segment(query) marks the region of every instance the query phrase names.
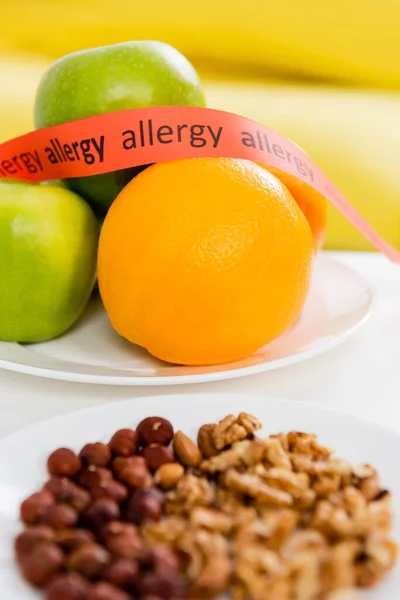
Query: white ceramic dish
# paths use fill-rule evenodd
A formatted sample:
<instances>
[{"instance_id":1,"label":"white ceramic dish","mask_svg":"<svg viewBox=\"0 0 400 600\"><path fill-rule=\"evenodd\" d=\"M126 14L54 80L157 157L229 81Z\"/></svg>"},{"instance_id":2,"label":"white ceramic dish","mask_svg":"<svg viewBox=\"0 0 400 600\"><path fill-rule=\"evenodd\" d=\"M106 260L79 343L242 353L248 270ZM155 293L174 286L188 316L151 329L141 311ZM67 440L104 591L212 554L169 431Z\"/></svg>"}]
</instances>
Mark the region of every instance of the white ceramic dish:
<instances>
[{"instance_id":1,"label":"white ceramic dish","mask_svg":"<svg viewBox=\"0 0 400 600\"><path fill-rule=\"evenodd\" d=\"M299 321L289 332L248 358L237 362L209 367L185 367L164 363L152 357L144 350L131 344L117 335L111 326L99 299L92 301L82 318L68 333L57 339L46 343L26 345L0 342L0 368L38 376L68 381L113 385L133 385L152 386L206 382L233 378L272 370L292 364L319 354L342 342L362 324L370 315L373 299L371 288L365 280L347 266L321 255L316 262L312 288Z\"/></svg>"},{"instance_id":2,"label":"white ceramic dish","mask_svg":"<svg viewBox=\"0 0 400 600\"><path fill-rule=\"evenodd\" d=\"M85 442L99 440L108 441L111 434L120 427L134 426L144 417L152 415L162 416L171 420L175 426L194 436L200 424L216 421L230 413L237 413L243 410L255 414L263 421L265 434L291 430L300 430L317 433L321 442L336 449L338 455L355 463L369 462L375 466L381 474L383 485L393 492L395 514L400 517L400 482L397 459L400 454L400 435L371 423L315 405L275 398L226 394L222 395L183 395L150 397L109 404L64 415L30 427L0 441L0 581L1 597L5 600L38 600L41 596L22 581L14 563L12 545L14 536L21 529L18 520L18 506L23 499L42 486L46 478L45 465L47 455L56 447L68 446L78 450ZM377 590L364 594L365 600L399 600L400 571L398 567ZM394 534L396 541L400 539L399 519L397 517Z\"/></svg>"}]
</instances>

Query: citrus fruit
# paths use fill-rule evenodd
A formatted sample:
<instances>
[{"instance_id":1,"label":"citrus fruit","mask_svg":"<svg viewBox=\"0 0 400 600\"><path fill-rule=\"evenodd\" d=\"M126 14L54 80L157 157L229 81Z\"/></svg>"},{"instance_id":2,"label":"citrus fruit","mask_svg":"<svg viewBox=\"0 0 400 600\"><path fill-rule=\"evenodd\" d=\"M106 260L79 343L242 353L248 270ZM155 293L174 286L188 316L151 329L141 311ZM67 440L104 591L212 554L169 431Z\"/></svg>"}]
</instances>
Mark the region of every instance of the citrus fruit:
<instances>
[{"instance_id":1,"label":"citrus fruit","mask_svg":"<svg viewBox=\"0 0 400 600\"><path fill-rule=\"evenodd\" d=\"M125 187L113 204L104 222L100 237L98 259L98 275L100 292L111 323L120 335L145 348L156 357L172 363L191 365L207 365L233 361L248 356L290 328L298 318L309 289L314 251L312 234L306 219L287 189L276 177L255 163L237 159L214 158L210 159L189 159L156 164L141 173Z\"/></svg>"},{"instance_id":2,"label":"citrus fruit","mask_svg":"<svg viewBox=\"0 0 400 600\"><path fill-rule=\"evenodd\" d=\"M197 73L192 65L178 50L163 42L142 40L125 42L71 53L61 58L51 65L42 78L37 91L34 111L36 128L41 128L108 112L152 106L173 105L205 106L205 100L203 90ZM121 190L141 169L132 168L86 177L73 178L66 180L67 186L92 203L98 212L105 212Z\"/></svg>"},{"instance_id":3,"label":"citrus fruit","mask_svg":"<svg viewBox=\"0 0 400 600\"><path fill-rule=\"evenodd\" d=\"M261 165L266 169L277 177L287 188L303 212L310 226L313 235L316 252L322 248L327 228L327 214L328 210L326 198L306 183L294 176L271 166Z\"/></svg>"},{"instance_id":4,"label":"citrus fruit","mask_svg":"<svg viewBox=\"0 0 400 600\"><path fill-rule=\"evenodd\" d=\"M97 221L89 206L79 196L62 187L1 180L0 185L0 340L24 342L38 342L56 337L68 329L81 314L89 298L95 282L98 230Z\"/></svg>"}]
</instances>

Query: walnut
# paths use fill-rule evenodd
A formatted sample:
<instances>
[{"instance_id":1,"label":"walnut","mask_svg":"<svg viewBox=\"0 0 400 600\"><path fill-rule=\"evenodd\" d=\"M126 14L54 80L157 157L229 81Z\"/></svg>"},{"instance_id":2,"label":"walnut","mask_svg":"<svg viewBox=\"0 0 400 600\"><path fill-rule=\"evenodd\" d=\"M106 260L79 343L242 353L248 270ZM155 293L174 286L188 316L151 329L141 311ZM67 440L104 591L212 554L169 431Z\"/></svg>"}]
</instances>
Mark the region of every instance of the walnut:
<instances>
[{"instance_id":1,"label":"walnut","mask_svg":"<svg viewBox=\"0 0 400 600\"><path fill-rule=\"evenodd\" d=\"M237 492L251 497L257 499L258 502L269 503L280 506L291 506L293 502L291 495L286 492L272 488L264 483L258 476L245 474L240 473L234 469L230 469L224 473L222 480L223 484L229 489L231 489Z\"/></svg>"},{"instance_id":2,"label":"walnut","mask_svg":"<svg viewBox=\"0 0 400 600\"><path fill-rule=\"evenodd\" d=\"M292 465L289 456L282 445L278 438L269 438L266 442L266 458L271 465L282 468L285 468L292 471Z\"/></svg>"},{"instance_id":3,"label":"walnut","mask_svg":"<svg viewBox=\"0 0 400 600\"><path fill-rule=\"evenodd\" d=\"M218 423L212 433L213 441L216 449L220 450L248 437L254 435L254 433L262 427L262 425L256 417L241 412L237 418L233 415L229 415Z\"/></svg>"},{"instance_id":4,"label":"walnut","mask_svg":"<svg viewBox=\"0 0 400 600\"><path fill-rule=\"evenodd\" d=\"M201 507L195 507L191 512L190 517L191 523L196 527L201 527L216 532L227 534L231 531L234 522L233 518L221 511L213 509Z\"/></svg>"},{"instance_id":5,"label":"walnut","mask_svg":"<svg viewBox=\"0 0 400 600\"><path fill-rule=\"evenodd\" d=\"M167 494L165 507L166 513L174 513L181 514L185 512L189 512L194 506L208 506L214 501L215 493L213 488L206 478L202 477L201 478L191 474L187 474L179 481L175 490Z\"/></svg>"},{"instance_id":6,"label":"walnut","mask_svg":"<svg viewBox=\"0 0 400 600\"><path fill-rule=\"evenodd\" d=\"M203 457L208 458L215 456L218 452L215 446L213 438L213 433L216 427L216 424L205 424L198 430L198 440L197 438L198 445Z\"/></svg>"},{"instance_id":7,"label":"walnut","mask_svg":"<svg viewBox=\"0 0 400 600\"><path fill-rule=\"evenodd\" d=\"M329 592L338 588L353 588L356 584L356 572L354 565L357 556L360 551L361 543L354 539L350 539L335 544L331 547L322 567L323 592Z\"/></svg>"},{"instance_id":8,"label":"walnut","mask_svg":"<svg viewBox=\"0 0 400 600\"><path fill-rule=\"evenodd\" d=\"M265 441L256 439L255 441L245 440L233 444L231 448L225 451L221 452L215 456L203 461L200 466L201 470L207 473L211 473L222 472L231 467L237 467L241 465L249 466L258 464L263 458L265 451Z\"/></svg>"},{"instance_id":9,"label":"walnut","mask_svg":"<svg viewBox=\"0 0 400 600\"><path fill-rule=\"evenodd\" d=\"M311 457L313 460L317 460L327 458L332 455L332 450L318 444L317 442L317 438L314 434L310 434L299 432L292 432L287 433L287 438L290 452L297 454L304 454Z\"/></svg>"},{"instance_id":10,"label":"walnut","mask_svg":"<svg viewBox=\"0 0 400 600\"><path fill-rule=\"evenodd\" d=\"M266 481L269 486L286 491L294 495L298 495L309 488L310 484L310 480L307 474L303 473L295 473L286 469L277 467L267 468L263 464L259 464L254 468L254 473L262 479Z\"/></svg>"}]
</instances>

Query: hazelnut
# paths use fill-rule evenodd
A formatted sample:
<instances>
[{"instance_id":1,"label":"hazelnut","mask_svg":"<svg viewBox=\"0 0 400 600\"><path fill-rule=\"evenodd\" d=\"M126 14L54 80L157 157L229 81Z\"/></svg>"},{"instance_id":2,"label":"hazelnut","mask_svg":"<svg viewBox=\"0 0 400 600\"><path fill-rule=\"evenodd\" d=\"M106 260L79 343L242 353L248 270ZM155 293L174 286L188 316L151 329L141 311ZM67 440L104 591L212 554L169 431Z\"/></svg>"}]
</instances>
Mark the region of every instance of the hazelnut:
<instances>
[{"instance_id":1,"label":"hazelnut","mask_svg":"<svg viewBox=\"0 0 400 600\"><path fill-rule=\"evenodd\" d=\"M57 576L51 582L46 591L46 600L86 600L91 585L81 576L75 573L70 573Z\"/></svg>"},{"instance_id":2,"label":"hazelnut","mask_svg":"<svg viewBox=\"0 0 400 600\"><path fill-rule=\"evenodd\" d=\"M164 498L163 494L158 490L154 489L139 489L134 492L129 502L127 510L127 516L128 520L137 525L142 524L145 520L159 521L161 518L163 510Z\"/></svg>"},{"instance_id":3,"label":"hazelnut","mask_svg":"<svg viewBox=\"0 0 400 600\"><path fill-rule=\"evenodd\" d=\"M42 515L40 521L44 524L56 530L72 527L77 523L79 517L76 510L67 504L63 503L60 503L49 506Z\"/></svg>"},{"instance_id":4,"label":"hazelnut","mask_svg":"<svg viewBox=\"0 0 400 600\"><path fill-rule=\"evenodd\" d=\"M136 453L138 446L138 435L136 431L131 429L121 429L114 434L109 443L109 447L114 455L126 457L134 455Z\"/></svg>"},{"instance_id":5,"label":"hazelnut","mask_svg":"<svg viewBox=\"0 0 400 600\"><path fill-rule=\"evenodd\" d=\"M91 465L84 469L81 473L79 477L79 484L83 487L90 490L96 485L103 483L104 481L112 479L113 475L111 471L107 469L102 467L98 467Z\"/></svg>"},{"instance_id":6,"label":"hazelnut","mask_svg":"<svg viewBox=\"0 0 400 600\"><path fill-rule=\"evenodd\" d=\"M174 432L172 424L167 420L160 417L148 417L140 422L137 428L140 443L145 446L153 443L167 446L173 438Z\"/></svg>"},{"instance_id":7,"label":"hazelnut","mask_svg":"<svg viewBox=\"0 0 400 600\"><path fill-rule=\"evenodd\" d=\"M127 484L133 488L148 488L153 486L153 480L149 471L145 463L141 464L136 464L126 467L120 472L119 476L120 480Z\"/></svg>"},{"instance_id":8,"label":"hazelnut","mask_svg":"<svg viewBox=\"0 0 400 600\"><path fill-rule=\"evenodd\" d=\"M82 467L81 459L71 450L67 448L59 448L50 455L47 462L47 467L50 474L54 476L74 478Z\"/></svg>"},{"instance_id":9,"label":"hazelnut","mask_svg":"<svg viewBox=\"0 0 400 600\"><path fill-rule=\"evenodd\" d=\"M95 500L88 509L85 514L85 516L92 528L99 529L108 521L120 520L120 509L117 503L110 498L104 497Z\"/></svg>"},{"instance_id":10,"label":"hazelnut","mask_svg":"<svg viewBox=\"0 0 400 600\"><path fill-rule=\"evenodd\" d=\"M161 545L153 548L152 553L152 564L155 571L160 572L164 571L167 572L179 572L179 564L178 560L173 552L166 547Z\"/></svg>"},{"instance_id":11,"label":"hazelnut","mask_svg":"<svg viewBox=\"0 0 400 600\"><path fill-rule=\"evenodd\" d=\"M53 541L54 537L54 533L52 529L46 526L35 526L27 529L19 534L15 540L14 544L15 554L18 561L25 559L40 543Z\"/></svg>"},{"instance_id":12,"label":"hazelnut","mask_svg":"<svg viewBox=\"0 0 400 600\"><path fill-rule=\"evenodd\" d=\"M88 579L95 579L101 576L105 568L109 563L111 558L109 552L100 545L91 543L93 544L86 544L78 547L69 555L67 563L68 570L77 572Z\"/></svg>"},{"instance_id":13,"label":"hazelnut","mask_svg":"<svg viewBox=\"0 0 400 600\"><path fill-rule=\"evenodd\" d=\"M83 448L80 453L80 457L85 464L100 467L104 467L110 462L111 458L111 452L110 448L106 445L99 442L86 444Z\"/></svg>"},{"instance_id":14,"label":"hazelnut","mask_svg":"<svg viewBox=\"0 0 400 600\"><path fill-rule=\"evenodd\" d=\"M89 531L85 529L73 528L67 529L62 529L55 532L55 541L63 550L68 551L72 550L82 545L92 543L95 541L94 535Z\"/></svg>"},{"instance_id":15,"label":"hazelnut","mask_svg":"<svg viewBox=\"0 0 400 600\"><path fill-rule=\"evenodd\" d=\"M55 500L53 495L46 490L39 492L32 495L22 502L20 509L20 517L23 522L27 524L36 524L48 507L54 504Z\"/></svg>"},{"instance_id":16,"label":"hazelnut","mask_svg":"<svg viewBox=\"0 0 400 600\"><path fill-rule=\"evenodd\" d=\"M88 595L86 600L131 600L131 596L124 591L106 582L102 582L93 586Z\"/></svg>"},{"instance_id":17,"label":"hazelnut","mask_svg":"<svg viewBox=\"0 0 400 600\"><path fill-rule=\"evenodd\" d=\"M70 480L66 478L57 478L53 477L44 485L43 489L48 491L53 494L53 495L57 501L67 503L80 512L84 511L90 503L90 494L84 489L79 487Z\"/></svg>"},{"instance_id":18,"label":"hazelnut","mask_svg":"<svg viewBox=\"0 0 400 600\"><path fill-rule=\"evenodd\" d=\"M102 538L108 550L114 555L123 558L131 559L138 557L143 547L142 539L137 529L133 524L115 521L106 525L102 532Z\"/></svg>"},{"instance_id":19,"label":"hazelnut","mask_svg":"<svg viewBox=\"0 0 400 600\"><path fill-rule=\"evenodd\" d=\"M93 485L91 489L92 498L96 499L98 498L107 497L113 499L117 504L121 504L128 496L128 491L126 487L122 484L112 479Z\"/></svg>"},{"instance_id":20,"label":"hazelnut","mask_svg":"<svg viewBox=\"0 0 400 600\"><path fill-rule=\"evenodd\" d=\"M119 475L126 467L135 466L146 467L146 462L143 457L139 456L132 456L130 457L116 457L113 461L111 467L115 475L119 476Z\"/></svg>"},{"instance_id":21,"label":"hazelnut","mask_svg":"<svg viewBox=\"0 0 400 600\"><path fill-rule=\"evenodd\" d=\"M47 584L54 575L56 573L61 570L64 560L63 552L54 543L46 542L36 546L34 550L29 555L21 564L22 573L25 579L30 583L36 586L43 586Z\"/></svg>"},{"instance_id":22,"label":"hazelnut","mask_svg":"<svg viewBox=\"0 0 400 600\"><path fill-rule=\"evenodd\" d=\"M176 486L178 482L183 476L185 472L184 468L181 464L175 463L167 463L163 465L156 471L154 479L155 483L161 487L166 490L170 489Z\"/></svg>"},{"instance_id":23,"label":"hazelnut","mask_svg":"<svg viewBox=\"0 0 400 600\"><path fill-rule=\"evenodd\" d=\"M183 598L185 591L183 584L179 575L177 574L170 574L163 572L152 572L150 571L143 574L143 575L139 582L138 586L142 594L152 595L163 598L168 600L174 598Z\"/></svg>"},{"instance_id":24,"label":"hazelnut","mask_svg":"<svg viewBox=\"0 0 400 600\"><path fill-rule=\"evenodd\" d=\"M119 588L129 591L133 589L140 574L140 569L138 564L135 560L122 558L118 558L108 567L105 573L105 580Z\"/></svg>"},{"instance_id":25,"label":"hazelnut","mask_svg":"<svg viewBox=\"0 0 400 600\"><path fill-rule=\"evenodd\" d=\"M169 447L157 444L152 444L145 447L142 452L142 455L146 462L147 466L151 471L155 471L164 464L169 463L174 463L175 459L173 451Z\"/></svg>"}]
</instances>

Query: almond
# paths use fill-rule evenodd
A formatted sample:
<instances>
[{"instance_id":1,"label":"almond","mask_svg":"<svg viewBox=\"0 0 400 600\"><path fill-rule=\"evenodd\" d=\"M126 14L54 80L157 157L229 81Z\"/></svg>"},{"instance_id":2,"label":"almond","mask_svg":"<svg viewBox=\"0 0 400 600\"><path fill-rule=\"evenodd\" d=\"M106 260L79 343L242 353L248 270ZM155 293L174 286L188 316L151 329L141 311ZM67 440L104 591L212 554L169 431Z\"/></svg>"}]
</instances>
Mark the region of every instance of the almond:
<instances>
[{"instance_id":1,"label":"almond","mask_svg":"<svg viewBox=\"0 0 400 600\"><path fill-rule=\"evenodd\" d=\"M190 467L197 467L202 460L202 455L197 445L188 437L181 431L179 431L174 435L173 446L176 455L183 465Z\"/></svg>"}]
</instances>

